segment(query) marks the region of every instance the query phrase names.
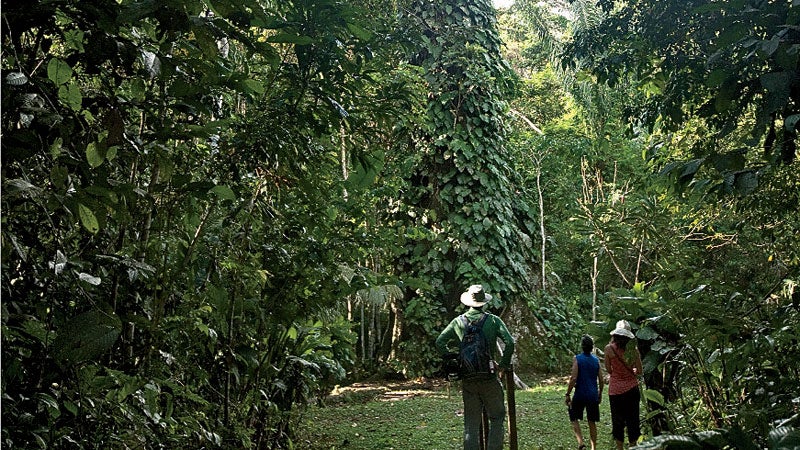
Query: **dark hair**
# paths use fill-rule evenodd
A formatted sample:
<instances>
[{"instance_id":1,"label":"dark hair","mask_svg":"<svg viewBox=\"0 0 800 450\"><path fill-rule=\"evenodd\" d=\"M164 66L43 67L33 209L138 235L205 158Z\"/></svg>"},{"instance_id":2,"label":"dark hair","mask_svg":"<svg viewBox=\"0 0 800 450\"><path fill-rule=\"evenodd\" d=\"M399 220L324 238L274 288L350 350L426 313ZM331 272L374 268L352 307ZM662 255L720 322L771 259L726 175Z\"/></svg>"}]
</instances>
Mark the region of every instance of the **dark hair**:
<instances>
[{"instance_id":1,"label":"dark hair","mask_svg":"<svg viewBox=\"0 0 800 450\"><path fill-rule=\"evenodd\" d=\"M628 343L631 339L629 337L620 335L613 335L613 340L621 350L625 350Z\"/></svg>"},{"instance_id":2,"label":"dark hair","mask_svg":"<svg viewBox=\"0 0 800 450\"><path fill-rule=\"evenodd\" d=\"M584 354L588 354L591 353L594 347L594 342L591 336L587 335L582 336L581 344L582 350Z\"/></svg>"}]
</instances>

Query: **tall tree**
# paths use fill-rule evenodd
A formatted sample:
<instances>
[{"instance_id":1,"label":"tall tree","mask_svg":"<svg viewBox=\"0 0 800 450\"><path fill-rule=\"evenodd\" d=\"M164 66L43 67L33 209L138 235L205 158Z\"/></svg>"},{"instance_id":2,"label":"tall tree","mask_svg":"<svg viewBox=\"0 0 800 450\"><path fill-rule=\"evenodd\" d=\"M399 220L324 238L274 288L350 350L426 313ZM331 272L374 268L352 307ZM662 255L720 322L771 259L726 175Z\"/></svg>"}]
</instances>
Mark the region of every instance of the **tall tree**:
<instances>
[{"instance_id":1,"label":"tall tree","mask_svg":"<svg viewBox=\"0 0 800 450\"><path fill-rule=\"evenodd\" d=\"M450 314L458 307L460 294L468 284L481 283L498 297L496 306L517 300L528 291L528 272L535 257L531 235L536 233L535 220L525 198L518 198L513 187L518 175L509 164L509 155L505 145L504 119L507 113L507 99L512 90L515 77L502 57L494 9L488 0L434 2L425 0L412 3L409 19L421 34L425 44L413 61L423 69L428 92L425 128L420 132L409 174L410 187L403 199L410 223L423 230L418 237L409 242L405 271L416 274L430 284L430 288L410 298L405 310L405 319L429 335L442 325L441 308ZM409 349L419 354L418 345L409 344Z\"/></svg>"}]
</instances>

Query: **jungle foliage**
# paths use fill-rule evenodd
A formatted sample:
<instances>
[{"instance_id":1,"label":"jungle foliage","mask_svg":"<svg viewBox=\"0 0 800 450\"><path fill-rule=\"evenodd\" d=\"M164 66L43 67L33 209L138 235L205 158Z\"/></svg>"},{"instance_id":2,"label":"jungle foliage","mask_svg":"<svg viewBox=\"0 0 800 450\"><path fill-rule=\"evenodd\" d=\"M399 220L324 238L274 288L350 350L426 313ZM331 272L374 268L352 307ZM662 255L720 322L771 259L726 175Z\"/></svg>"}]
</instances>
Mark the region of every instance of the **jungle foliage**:
<instances>
[{"instance_id":1,"label":"jungle foliage","mask_svg":"<svg viewBox=\"0 0 800 450\"><path fill-rule=\"evenodd\" d=\"M598 319L587 327L603 346L615 318L626 318L636 325L639 346L644 355L649 436L664 435L649 440L642 448L792 448L798 440L798 373L793 362L800 345L798 338L800 257L797 252L800 190L796 168L797 61L795 28L798 10L792 2L691 2L673 1L616 2L575 0L561 6L573 16L569 38L555 43L554 66L563 71L584 127L569 126L569 134L583 135L592 141L584 150L581 174L583 185L577 211L570 213L574 240L555 231L553 237L571 247L557 252L571 257L596 288ZM530 14L540 5L524 1L517 3L521 15Z\"/></svg>"},{"instance_id":2,"label":"jungle foliage","mask_svg":"<svg viewBox=\"0 0 800 450\"><path fill-rule=\"evenodd\" d=\"M345 204L339 158L341 150L363 157L399 118L415 75L395 68L402 51L385 18L341 2L176 1L93 1L3 3L3 164L3 285L3 446L19 448L99 447L229 447L278 448L289 445L294 409L343 378L354 361L355 336L345 318L336 310L338 300L359 289L343 279L343 267L358 265L362 245L350 226L363 214Z\"/></svg>"},{"instance_id":3,"label":"jungle foliage","mask_svg":"<svg viewBox=\"0 0 800 450\"><path fill-rule=\"evenodd\" d=\"M644 356L649 448L791 448L797 438L800 373L797 368L800 280L800 180L797 175L797 6L792 2L739 1L520 1L497 16L488 0L447 1L221 0L81 0L21 3L2 1L2 445L17 448L291 448L299 412L333 386L377 373L408 377L432 375L438 367L432 340L459 309L458 296L465 286L479 281L497 296L496 307L519 340L519 367L562 374L587 330L601 347L619 317L632 321Z\"/></svg>"}]
</instances>

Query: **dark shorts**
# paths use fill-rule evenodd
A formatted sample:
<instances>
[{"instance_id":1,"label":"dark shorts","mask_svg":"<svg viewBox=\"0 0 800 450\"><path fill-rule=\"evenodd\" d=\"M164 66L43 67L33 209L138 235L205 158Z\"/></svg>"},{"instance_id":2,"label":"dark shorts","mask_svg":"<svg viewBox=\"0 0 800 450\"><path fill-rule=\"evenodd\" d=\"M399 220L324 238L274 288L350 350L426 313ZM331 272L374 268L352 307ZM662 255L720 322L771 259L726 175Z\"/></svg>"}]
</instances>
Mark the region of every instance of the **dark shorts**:
<instances>
[{"instance_id":1,"label":"dark shorts","mask_svg":"<svg viewBox=\"0 0 800 450\"><path fill-rule=\"evenodd\" d=\"M573 399L570 408L568 409L570 421L576 421L583 420L584 408L586 411L587 420L593 422L599 422L600 420L599 401L590 402L582 401L577 399Z\"/></svg>"}]
</instances>

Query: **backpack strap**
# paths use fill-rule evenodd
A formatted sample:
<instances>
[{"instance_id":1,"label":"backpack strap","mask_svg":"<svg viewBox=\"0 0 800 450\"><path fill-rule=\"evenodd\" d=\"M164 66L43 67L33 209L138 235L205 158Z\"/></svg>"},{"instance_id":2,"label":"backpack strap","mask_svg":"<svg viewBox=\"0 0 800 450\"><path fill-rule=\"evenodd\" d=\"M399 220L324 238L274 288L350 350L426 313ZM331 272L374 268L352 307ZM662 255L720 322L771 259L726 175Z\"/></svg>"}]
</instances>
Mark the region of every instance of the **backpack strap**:
<instances>
[{"instance_id":1,"label":"backpack strap","mask_svg":"<svg viewBox=\"0 0 800 450\"><path fill-rule=\"evenodd\" d=\"M634 371L627 363L617 352L614 346L611 347L611 348L613 356L614 357L619 360L623 367L635 377L637 377L636 373Z\"/></svg>"}]
</instances>

